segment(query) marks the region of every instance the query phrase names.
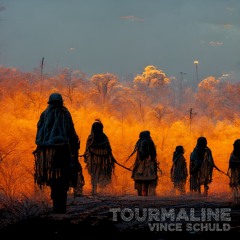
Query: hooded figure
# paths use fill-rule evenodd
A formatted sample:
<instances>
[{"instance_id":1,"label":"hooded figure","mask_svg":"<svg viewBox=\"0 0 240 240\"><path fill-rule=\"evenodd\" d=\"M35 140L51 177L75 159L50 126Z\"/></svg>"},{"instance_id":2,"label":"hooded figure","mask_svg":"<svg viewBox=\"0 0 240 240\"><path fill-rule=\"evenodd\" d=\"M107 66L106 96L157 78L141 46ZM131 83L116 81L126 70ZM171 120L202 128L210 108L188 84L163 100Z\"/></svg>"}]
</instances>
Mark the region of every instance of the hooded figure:
<instances>
[{"instance_id":1,"label":"hooded figure","mask_svg":"<svg viewBox=\"0 0 240 240\"><path fill-rule=\"evenodd\" d=\"M184 156L184 150L183 146L177 146L173 154L171 172L170 170L171 177L171 181L172 181L174 185L174 189L178 191L181 194L185 194L186 190L186 184L187 176L188 176L186 160Z\"/></svg>"},{"instance_id":2,"label":"hooded figure","mask_svg":"<svg viewBox=\"0 0 240 240\"><path fill-rule=\"evenodd\" d=\"M85 160L87 170L91 177L92 191L92 195L95 195L97 192L97 186L102 188L110 184L112 180L112 176L114 172L115 164L115 160L113 156L111 146L108 138L103 131L103 125L101 121L97 119L92 125L91 132L87 139L86 148L84 155L84 162Z\"/></svg>"},{"instance_id":3,"label":"hooded figure","mask_svg":"<svg viewBox=\"0 0 240 240\"><path fill-rule=\"evenodd\" d=\"M233 145L233 150L231 154L230 155L229 163L228 174L230 178L230 182L229 183L230 187L233 191L234 196L234 200L237 201L239 198L239 193L238 193L240 189L239 190L240 186L240 139L236 139Z\"/></svg>"},{"instance_id":4,"label":"hooded figure","mask_svg":"<svg viewBox=\"0 0 240 240\"><path fill-rule=\"evenodd\" d=\"M136 142L135 147L133 152L129 157L133 155L136 151L137 153L136 158L133 167L132 176L131 176L134 181L135 185L134 187L137 191L138 192L138 196L142 196L155 195L156 193L156 188L158 180L157 170L158 168L156 148L149 131L142 131L139 135L139 140Z\"/></svg>"},{"instance_id":5,"label":"hooded figure","mask_svg":"<svg viewBox=\"0 0 240 240\"><path fill-rule=\"evenodd\" d=\"M209 185L212 181L212 175L214 166L214 162L210 148L207 147L207 139L204 137L199 137L197 141L196 147L195 147L190 155L190 189L191 191L201 193L201 187L203 184L204 188L204 195L208 194Z\"/></svg>"},{"instance_id":6,"label":"hooded figure","mask_svg":"<svg viewBox=\"0 0 240 240\"><path fill-rule=\"evenodd\" d=\"M37 124L37 130L35 142L38 148L33 152L35 157L35 183L41 188L44 186L50 186L51 190L51 198L53 202L53 211L56 213L65 213L66 211L67 193L70 187L75 187L77 183L76 177L79 171L81 171L81 166L78 160L78 153L80 146L80 141L74 127L71 115L67 108L63 106L63 100L61 94L57 93L54 93L49 96L48 107L43 111ZM84 184L84 179L82 179L82 187Z\"/></svg>"}]
</instances>

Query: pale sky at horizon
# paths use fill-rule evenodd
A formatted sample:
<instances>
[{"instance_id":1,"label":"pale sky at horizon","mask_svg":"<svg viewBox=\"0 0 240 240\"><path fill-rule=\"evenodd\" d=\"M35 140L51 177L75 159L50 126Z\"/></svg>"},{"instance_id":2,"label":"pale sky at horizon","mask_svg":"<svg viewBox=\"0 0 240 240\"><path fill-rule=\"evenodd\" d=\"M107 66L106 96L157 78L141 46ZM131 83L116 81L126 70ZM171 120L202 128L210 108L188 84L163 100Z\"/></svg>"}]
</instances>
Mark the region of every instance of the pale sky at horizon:
<instances>
[{"instance_id":1,"label":"pale sky at horizon","mask_svg":"<svg viewBox=\"0 0 240 240\"><path fill-rule=\"evenodd\" d=\"M41 58L45 58L45 71L55 71L60 68L68 67L74 70L81 70L90 76L94 74L110 72L123 77L129 74L140 74L146 65L153 65L165 72L168 77L180 78L180 72L188 73L184 77L190 81L195 80L195 71L194 60L199 60L198 69L200 79L210 76L220 77L225 74L230 74L234 80L240 80L240 0L67 0L0 0L0 65L18 68L23 71L32 71L40 66Z\"/></svg>"}]
</instances>

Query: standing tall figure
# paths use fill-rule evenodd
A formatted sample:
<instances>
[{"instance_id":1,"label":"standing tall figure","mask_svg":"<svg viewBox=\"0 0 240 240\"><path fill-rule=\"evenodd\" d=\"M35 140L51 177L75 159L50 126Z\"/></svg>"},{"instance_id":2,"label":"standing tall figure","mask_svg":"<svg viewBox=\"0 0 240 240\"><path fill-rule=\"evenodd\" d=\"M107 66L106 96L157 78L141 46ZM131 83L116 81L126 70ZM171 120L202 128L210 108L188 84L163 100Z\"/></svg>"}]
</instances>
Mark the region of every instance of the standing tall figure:
<instances>
[{"instance_id":1,"label":"standing tall figure","mask_svg":"<svg viewBox=\"0 0 240 240\"><path fill-rule=\"evenodd\" d=\"M186 160L184 156L184 150L183 146L180 145L175 148L175 149L172 160L172 166L170 171L171 177L171 181L172 181L174 185L174 189L181 194L185 194L186 190L186 184L187 176L188 176Z\"/></svg>"},{"instance_id":2,"label":"standing tall figure","mask_svg":"<svg viewBox=\"0 0 240 240\"><path fill-rule=\"evenodd\" d=\"M214 165L215 167L214 161L212 156L212 152L208 146L207 145L207 139L204 137L200 137L197 139L197 143L195 147L190 155L190 191L195 192L201 193L201 186L204 186L204 195L208 195L209 184L212 182L212 176Z\"/></svg>"},{"instance_id":3,"label":"standing tall figure","mask_svg":"<svg viewBox=\"0 0 240 240\"><path fill-rule=\"evenodd\" d=\"M230 182L229 183L230 187L233 192L234 201L239 202L240 198L240 139L236 139L233 145L233 150L230 156L229 163L228 174L230 178Z\"/></svg>"},{"instance_id":4,"label":"standing tall figure","mask_svg":"<svg viewBox=\"0 0 240 240\"><path fill-rule=\"evenodd\" d=\"M157 154L155 145L150 135L150 131L142 131L139 135L139 140L136 142L134 150L130 156L129 157L133 155L136 151L137 153L136 158L133 166L132 177L133 181L134 179L135 186L134 186L137 191L139 197L140 196L145 196L152 195L152 196L156 194L156 187L158 182L158 178L157 169L158 169Z\"/></svg>"},{"instance_id":5,"label":"standing tall figure","mask_svg":"<svg viewBox=\"0 0 240 240\"><path fill-rule=\"evenodd\" d=\"M62 95L58 93L52 93L49 97L48 106L41 114L40 118L37 125L37 132L35 142L37 145L37 149L33 152L35 157L35 182L41 189L43 185L51 187L51 198L53 202L53 213L66 213L67 193L70 187L75 187L77 183L76 173L82 169L78 160L78 153L80 146L80 141L76 132L72 118L70 113L63 103ZM83 181L82 186L85 185Z\"/></svg>"},{"instance_id":6,"label":"standing tall figure","mask_svg":"<svg viewBox=\"0 0 240 240\"><path fill-rule=\"evenodd\" d=\"M84 155L84 162L85 160L87 170L91 177L92 193L93 197L97 192L97 187L103 188L104 187L111 183L112 177L114 171L115 165L115 159L113 156L111 147L109 139L103 131L104 126L100 120L96 119L92 125L91 132L87 139L86 148Z\"/></svg>"}]
</instances>

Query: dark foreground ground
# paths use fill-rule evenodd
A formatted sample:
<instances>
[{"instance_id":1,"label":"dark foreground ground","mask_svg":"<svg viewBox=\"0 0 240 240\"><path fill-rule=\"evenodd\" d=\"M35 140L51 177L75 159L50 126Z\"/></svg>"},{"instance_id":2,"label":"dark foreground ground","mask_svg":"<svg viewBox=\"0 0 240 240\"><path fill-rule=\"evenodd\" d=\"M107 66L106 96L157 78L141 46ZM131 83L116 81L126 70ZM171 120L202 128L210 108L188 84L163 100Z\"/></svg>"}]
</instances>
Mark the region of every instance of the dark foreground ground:
<instances>
[{"instance_id":1,"label":"dark foreground ground","mask_svg":"<svg viewBox=\"0 0 240 240\"><path fill-rule=\"evenodd\" d=\"M153 240L176 239L215 239L215 237L221 237L221 239L229 239L232 237L240 237L240 205L220 197L203 197L185 196L180 198L168 196L159 197L115 196L99 196L94 198L89 196L83 196L74 199L70 197L69 200L66 214L52 214L51 211L37 217L27 219L0 229L0 240L10 239L8 240L23 239L61 240L70 239L89 240L93 239L130 240L138 240L142 239ZM157 229L150 230L149 224L159 224L160 222L145 220L137 221L135 216L129 221L123 220L124 216L130 219L129 212L139 209L141 210L146 209L153 209L157 210L166 209L174 209L176 215L182 209L189 213L190 209L194 210L194 217L200 217L203 208L210 208L216 212L216 209L230 208L230 221L220 221L212 220L210 223L212 227L219 225L218 229L212 230L198 230L199 226L207 223L204 221L180 221L181 231L175 229L177 221L166 220L161 223L171 227L167 230L158 231ZM112 210L118 208L126 214L117 214L117 221L114 221ZM185 228L187 223L198 224L197 229L193 230ZM230 225L230 229L223 231L223 223Z\"/></svg>"}]
</instances>

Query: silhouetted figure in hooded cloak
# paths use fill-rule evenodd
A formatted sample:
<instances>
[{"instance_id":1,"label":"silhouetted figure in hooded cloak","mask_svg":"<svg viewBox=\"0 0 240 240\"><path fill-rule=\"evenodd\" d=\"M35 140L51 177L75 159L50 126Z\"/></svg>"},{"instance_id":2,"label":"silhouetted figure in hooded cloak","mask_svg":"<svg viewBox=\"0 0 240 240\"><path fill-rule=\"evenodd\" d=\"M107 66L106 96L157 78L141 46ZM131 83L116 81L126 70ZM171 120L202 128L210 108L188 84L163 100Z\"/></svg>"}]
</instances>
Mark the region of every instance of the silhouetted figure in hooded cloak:
<instances>
[{"instance_id":1,"label":"silhouetted figure in hooded cloak","mask_svg":"<svg viewBox=\"0 0 240 240\"><path fill-rule=\"evenodd\" d=\"M158 176L157 171L158 169L157 154L155 145L150 135L150 131L142 131L139 135L139 139L135 145L134 151L133 152L129 157L133 155L135 152L137 153L135 161L133 167L132 176L131 176L134 181L135 185L134 187L137 191L139 197L140 196L156 195L156 189L158 181Z\"/></svg>"},{"instance_id":2,"label":"silhouetted figure in hooded cloak","mask_svg":"<svg viewBox=\"0 0 240 240\"><path fill-rule=\"evenodd\" d=\"M210 148L207 145L207 139L204 137L199 137L197 141L196 147L195 147L190 155L190 191L194 192L201 193L201 186L204 186L204 195L208 195L209 184L212 182L212 175L214 166L214 162Z\"/></svg>"},{"instance_id":3,"label":"silhouetted figure in hooded cloak","mask_svg":"<svg viewBox=\"0 0 240 240\"><path fill-rule=\"evenodd\" d=\"M184 156L184 149L182 145L176 147L174 152L173 155L172 162L172 166L170 171L171 177L171 181L172 181L174 185L174 189L181 194L185 194L186 190L186 183L188 174L186 160Z\"/></svg>"},{"instance_id":4,"label":"silhouetted figure in hooded cloak","mask_svg":"<svg viewBox=\"0 0 240 240\"><path fill-rule=\"evenodd\" d=\"M35 157L35 176L34 174L35 183L41 188L48 185L51 189L51 198L53 202L53 213L66 213L67 193L70 187L76 187L78 174L81 170L81 166L78 160L78 153L80 146L80 141L76 132L72 118L70 113L63 103L62 95L58 93L52 93L49 97L48 106L41 114L40 118L37 125L37 131L35 143L37 144L37 149L33 152ZM81 188L84 184L84 179L82 178Z\"/></svg>"},{"instance_id":5,"label":"silhouetted figure in hooded cloak","mask_svg":"<svg viewBox=\"0 0 240 240\"><path fill-rule=\"evenodd\" d=\"M233 145L233 150L231 154L230 155L228 173L230 180L229 185L233 192L234 198L235 201L239 201L240 193L240 139L236 139Z\"/></svg>"},{"instance_id":6,"label":"silhouetted figure in hooded cloak","mask_svg":"<svg viewBox=\"0 0 240 240\"><path fill-rule=\"evenodd\" d=\"M115 160L113 156L111 146L108 138L103 131L104 126L100 120L96 119L92 125L91 132L87 139L86 148L84 155L84 162L85 160L87 170L91 177L92 193L93 197L97 192L97 187L103 188L112 182L112 176L114 172L115 164Z\"/></svg>"}]
</instances>

